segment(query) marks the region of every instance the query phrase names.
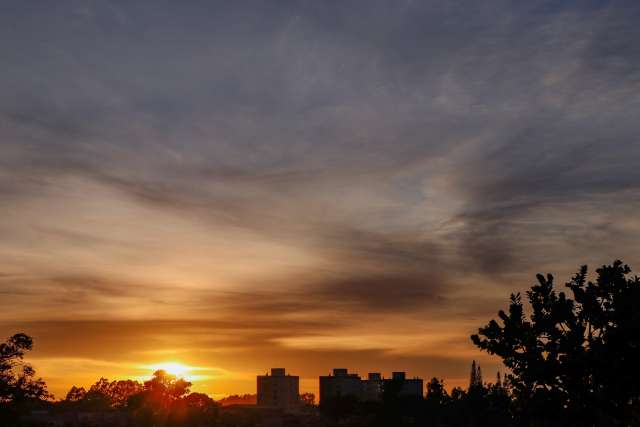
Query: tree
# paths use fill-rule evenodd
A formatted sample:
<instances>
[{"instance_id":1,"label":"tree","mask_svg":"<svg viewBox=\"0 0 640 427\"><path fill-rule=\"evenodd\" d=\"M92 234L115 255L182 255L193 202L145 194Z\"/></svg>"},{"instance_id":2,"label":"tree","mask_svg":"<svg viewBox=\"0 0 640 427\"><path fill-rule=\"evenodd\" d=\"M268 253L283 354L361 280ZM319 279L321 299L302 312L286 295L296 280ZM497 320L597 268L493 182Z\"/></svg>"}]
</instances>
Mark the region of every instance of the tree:
<instances>
[{"instance_id":1,"label":"tree","mask_svg":"<svg viewBox=\"0 0 640 427\"><path fill-rule=\"evenodd\" d=\"M628 425L637 417L640 396L640 278L630 276L631 269L620 261L595 270L598 276L595 282L587 281L587 267L583 266L566 286L573 295L573 299L554 289L553 275L537 275L538 282L526 294L531 314L526 316L520 294L511 294L508 314L501 310L498 314L500 321L492 320L470 339L481 349L499 356L511 371L507 378L517 403L518 416L537 424L564 425Z\"/></svg>"},{"instance_id":2,"label":"tree","mask_svg":"<svg viewBox=\"0 0 640 427\"><path fill-rule=\"evenodd\" d=\"M302 406L307 407L313 407L315 404L315 395L312 393L301 393L299 397L300 403Z\"/></svg>"},{"instance_id":3,"label":"tree","mask_svg":"<svg viewBox=\"0 0 640 427\"><path fill-rule=\"evenodd\" d=\"M90 387L82 402L83 402L84 409L88 410L97 411L107 410L111 408L112 404L109 394L110 381L107 378L101 377L97 382Z\"/></svg>"},{"instance_id":4,"label":"tree","mask_svg":"<svg viewBox=\"0 0 640 427\"><path fill-rule=\"evenodd\" d=\"M108 394L111 401L111 405L116 408L121 408L125 407L130 397L142 391L143 389L143 385L137 381L129 380L120 380L118 381L114 381L109 385Z\"/></svg>"},{"instance_id":5,"label":"tree","mask_svg":"<svg viewBox=\"0 0 640 427\"><path fill-rule=\"evenodd\" d=\"M434 377L426 385L427 392L424 401L424 406L426 413L428 424L438 426L443 424L447 410L451 400L444 386L444 380Z\"/></svg>"},{"instance_id":6,"label":"tree","mask_svg":"<svg viewBox=\"0 0 640 427\"><path fill-rule=\"evenodd\" d=\"M7 339L5 343L0 344L0 403L11 403L15 404L31 400L45 400L53 397L47 390L45 382L40 378L36 378L34 369L28 364L24 362L25 353L33 349L33 341L31 337L22 333L18 333Z\"/></svg>"},{"instance_id":7,"label":"tree","mask_svg":"<svg viewBox=\"0 0 640 427\"><path fill-rule=\"evenodd\" d=\"M72 386L66 396L64 402L66 407L81 409L85 411L107 411L113 409L120 409L125 408L130 397L143 391L143 385L137 381L129 380L110 381L106 378L102 377L86 391L83 387Z\"/></svg>"},{"instance_id":8,"label":"tree","mask_svg":"<svg viewBox=\"0 0 640 427\"><path fill-rule=\"evenodd\" d=\"M451 399L454 401L459 401L465 398L466 394L466 393L462 388L458 387L454 387L451 391Z\"/></svg>"},{"instance_id":9,"label":"tree","mask_svg":"<svg viewBox=\"0 0 640 427\"><path fill-rule=\"evenodd\" d=\"M469 385L469 388L471 388L477 384L477 374L476 363L474 359L472 362L471 369Z\"/></svg>"},{"instance_id":10,"label":"tree","mask_svg":"<svg viewBox=\"0 0 640 427\"><path fill-rule=\"evenodd\" d=\"M188 395L191 383L174 375L170 374L163 370L157 370L151 379L145 382L142 391L127 398L127 409L132 412L136 425L170 425L174 423L181 426L181 420L188 411L187 404L195 404L196 401L203 401L202 396L197 395L193 397L191 402L185 402L184 396Z\"/></svg>"},{"instance_id":11,"label":"tree","mask_svg":"<svg viewBox=\"0 0 640 427\"><path fill-rule=\"evenodd\" d=\"M449 396L444 386L444 380L434 377L427 383L426 387L427 391L425 399L428 402L437 405L442 405L446 404L449 400Z\"/></svg>"},{"instance_id":12,"label":"tree","mask_svg":"<svg viewBox=\"0 0 640 427\"><path fill-rule=\"evenodd\" d=\"M170 412L165 415L166 426L176 427L191 426L207 426L214 425L218 414L218 405L208 395L201 393L192 393L178 400L173 403Z\"/></svg>"},{"instance_id":13,"label":"tree","mask_svg":"<svg viewBox=\"0 0 640 427\"><path fill-rule=\"evenodd\" d=\"M80 387L72 386L65 398L66 403L67 402L77 402L82 400L86 397L87 393L84 387Z\"/></svg>"},{"instance_id":14,"label":"tree","mask_svg":"<svg viewBox=\"0 0 640 427\"><path fill-rule=\"evenodd\" d=\"M40 378L36 378L34 369L24 361L25 353L33 349L33 341L31 337L23 333L19 333L12 336L0 345L0 425L16 425L17 419L21 414L53 397L47 390L45 382Z\"/></svg>"},{"instance_id":15,"label":"tree","mask_svg":"<svg viewBox=\"0 0 640 427\"><path fill-rule=\"evenodd\" d=\"M178 378L174 375L170 374L163 370L156 370L154 373L152 378L144 383L144 389L155 394L159 394L171 399L177 399L189 393L189 389L192 384L182 378Z\"/></svg>"},{"instance_id":16,"label":"tree","mask_svg":"<svg viewBox=\"0 0 640 427\"><path fill-rule=\"evenodd\" d=\"M470 380L469 389L480 386L481 388L483 384L481 369L481 368L479 364L477 366L475 360L473 360L472 363L471 367Z\"/></svg>"}]
</instances>

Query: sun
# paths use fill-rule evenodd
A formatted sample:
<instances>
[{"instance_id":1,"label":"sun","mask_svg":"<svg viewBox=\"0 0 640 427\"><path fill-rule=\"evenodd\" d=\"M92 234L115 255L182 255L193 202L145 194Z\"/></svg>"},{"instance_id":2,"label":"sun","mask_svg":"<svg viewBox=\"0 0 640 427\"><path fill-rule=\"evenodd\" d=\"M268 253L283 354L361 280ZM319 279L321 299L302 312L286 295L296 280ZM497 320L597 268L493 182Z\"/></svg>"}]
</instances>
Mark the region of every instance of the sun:
<instances>
[{"instance_id":1,"label":"sun","mask_svg":"<svg viewBox=\"0 0 640 427\"><path fill-rule=\"evenodd\" d=\"M183 378L187 376L188 373L192 370L189 366L182 364L178 362L165 362L156 364L151 367L155 370L163 370L172 375L174 375L179 378Z\"/></svg>"}]
</instances>

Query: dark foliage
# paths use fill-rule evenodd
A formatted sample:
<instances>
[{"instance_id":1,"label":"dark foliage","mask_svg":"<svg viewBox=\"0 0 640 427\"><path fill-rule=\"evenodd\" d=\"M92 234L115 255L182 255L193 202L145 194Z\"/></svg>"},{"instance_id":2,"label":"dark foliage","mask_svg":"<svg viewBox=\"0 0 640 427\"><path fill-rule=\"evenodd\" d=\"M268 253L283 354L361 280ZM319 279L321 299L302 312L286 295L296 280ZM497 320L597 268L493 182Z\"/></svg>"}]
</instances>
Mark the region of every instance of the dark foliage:
<instances>
[{"instance_id":1,"label":"dark foliage","mask_svg":"<svg viewBox=\"0 0 640 427\"><path fill-rule=\"evenodd\" d=\"M513 415L521 425L579 425L583 426L638 425L640 399L640 279L636 276L632 277L630 268L619 260L596 270L598 276L595 282L587 281L587 267L583 266L566 286L574 298L555 290L552 275L537 275L538 283L526 293L530 308L530 315L526 317L521 295L512 295L508 313L499 311L500 322L493 320L471 339L481 349L499 356L511 371L508 378L513 390Z\"/></svg>"},{"instance_id":2,"label":"dark foliage","mask_svg":"<svg viewBox=\"0 0 640 427\"><path fill-rule=\"evenodd\" d=\"M22 333L18 333L7 339L4 343L0 344L0 424L14 422L19 415L42 400L49 399L53 397L47 390L46 385L43 380L35 376L35 370L28 364L24 360L25 353L33 349L33 341L31 337Z\"/></svg>"}]
</instances>

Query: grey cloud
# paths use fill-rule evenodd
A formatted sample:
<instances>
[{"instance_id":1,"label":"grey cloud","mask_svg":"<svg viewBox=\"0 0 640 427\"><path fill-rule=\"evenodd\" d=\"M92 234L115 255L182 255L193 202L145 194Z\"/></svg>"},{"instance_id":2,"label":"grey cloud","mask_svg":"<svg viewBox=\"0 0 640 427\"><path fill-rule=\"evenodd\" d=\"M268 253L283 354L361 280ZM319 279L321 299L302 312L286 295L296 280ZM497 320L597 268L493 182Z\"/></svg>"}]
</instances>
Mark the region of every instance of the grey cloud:
<instances>
[{"instance_id":1,"label":"grey cloud","mask_svg":"<svg viewBox=\"0 0 640 427\"><path fill-rule=\"evenodd\" d=\"M458 274L504 275L526 268L536 272L548 264L546 253L589 234L583 218L600 214L603 229L620 218L608 208L613 204L637 205L639 145L639 102L637 6L630 1L602 6L580 2L520 4L496 1L478 3L361 1L332 3L293 1L276 5L259 2L195 2L191 4L135 2L63 3L59 6L3 5L0 49L10 53L0 86L3 135L0 192L7 205L21 198L42 196L60 177L73 176L108 187L133 202L209 224L244 228L288 245L310 247L319 259L331 261L332 270L285 278L300 287L293 296L270 294L258 301L247 296L211 295L206 298L268 316L288 307L297 312L335 308L405 312L445 298L448 290L458 289ZM120 287L93 282L88 291L99 297ZM442 229L415 218L433 213ZM616 257L634 256L628 241ZM8 37L22 25L23 38ZM599 248L589 247L589 256L600 256ZM551 209L557 218L544 217Z\"/></svg>"},{"instance_id":2,"label":"grey cloud","mask_svg":"<svg viewBox=\"0 0 640 427\"><path fill-rule=\"evenodd\" d=\"M275 361L308 378L342 364L365 371L404 369L419 375L466 379L472 346L465 338L507 303L507 293L525 288L538 271L566 278L581 264L599 265L618 257L637 268L640 143L640 47L640 8L636 1L484 2L367 0L341 1L84 1L30 2L0 1L0 260L0 331L31 333L42 356L136 360L138 350L184 347L208 360L219 349L228 370L253 371ZM381 324L367 350L353 351L339 339L365 331L373 317ZM415 348L391 352L385 340L415 332ZM327 338L325 351L288 346L285 339L313 340ZM247 265L218 278L230 256ZM243 273L263 272L272 248L277 268L265 276ZM446 350L420 347L420 337L438 342ZM196 283L171 283L194 271ZM268 248L251 252L252 238ZM60 215L48 210L69 203Z\"/></svg>"}]
</instances>

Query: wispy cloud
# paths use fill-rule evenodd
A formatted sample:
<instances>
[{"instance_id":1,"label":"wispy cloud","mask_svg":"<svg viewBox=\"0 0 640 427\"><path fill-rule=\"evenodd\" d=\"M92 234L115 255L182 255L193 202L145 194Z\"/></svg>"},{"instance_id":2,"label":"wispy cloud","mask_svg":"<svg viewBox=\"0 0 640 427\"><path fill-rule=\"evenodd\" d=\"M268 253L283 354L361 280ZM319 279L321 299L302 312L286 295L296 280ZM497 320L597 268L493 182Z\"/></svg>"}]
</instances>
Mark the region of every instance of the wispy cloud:
<instances>
[{"instance_id":1,"label":"wispy cloud","mask_svg":"<svg viewBox=\"0 0 640 427\"><path fill-rule=\"evenodd\" d=\"M334 3L296 1L283 4L252 2L174 4L60 1L53 5L10 2L0 7L0 216L0 317L7 331L21 325L36 332L48 357L89 359L125 360L94 342L99 338L139 357L198 354L233 365L233 372L247 372L261 364L249 358L251 352L296 363L285 350L323 368L336 356L355 363L365 354L383 364L391 349L413 367L424 369L417 355L456 378L463 376L463 354L473 351L468 342L455 345L502 305L508 292L526 287L536 271L552 271L563 277L581 263L600 264L617 257L640 267L636 250L640 185L639 67L640 9L633 1L614 4L486 1L472 5L438 1L410 2L371 0ZM335 354L314 359L312 348ZM444 346L440 360L428 346ZM372 325L384 325L379 334L366 330Z\"/></svg>"}]
</instances>

